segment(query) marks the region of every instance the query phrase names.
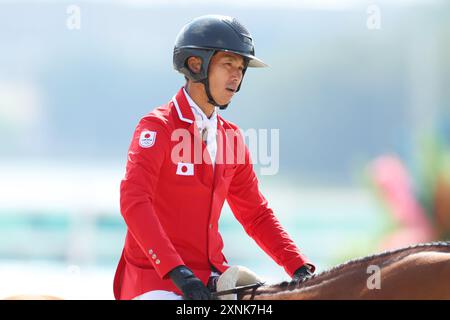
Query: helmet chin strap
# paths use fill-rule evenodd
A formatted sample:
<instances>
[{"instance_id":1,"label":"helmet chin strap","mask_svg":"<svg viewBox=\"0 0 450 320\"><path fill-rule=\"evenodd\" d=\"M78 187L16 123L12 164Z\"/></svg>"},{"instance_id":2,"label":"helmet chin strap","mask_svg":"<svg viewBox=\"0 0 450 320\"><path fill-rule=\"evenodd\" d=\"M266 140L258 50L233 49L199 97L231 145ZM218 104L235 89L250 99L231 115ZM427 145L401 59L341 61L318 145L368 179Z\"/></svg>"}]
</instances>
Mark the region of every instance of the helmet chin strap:
<instances>
[{"instance_id":1,"label":"helmet chin strap","mask_svg":"<svg viewBox=\"0 0 450 320\"><path fill-rule=\"evenodd\" d=\"M208 98L208 103L210 103L214 105L215 106L217 106L221 109L219 110L224 110L228 107L229 103L224 105L219 105L219 104L215 102L210 91L209 82L209 78L207 77L207 78L202 80L203 85L204 83L206 93ZM243 71L242 78L240 82L236 91L234 92L238 92L240 89L249 61L249 60L245 58L244 60L244 64L245 66Z\"/></svg>"},{"instance_id":2,"label":"helmet chin strap","mask_svg":"<svg viewBox=\"0 0 450 320\"><path fill-rule=\"evenodd\" d=\"M224 105L219 105L214 99L210 91L209 83L209 79L207 78L202 80L201 81L202 84L203 82L208 99L208 103L213 104L211 105L219 107L222 110L226 109L228 107L229 103Z\"/></svg>"},{"instance_id":3,"label":"helmet chin strap","mask_svg":"<svg viewBox=\"0 0 450 320\"><path fill-rule=\"evenodd\" d=\"M228 107L229 103L224 105L220 105L216 102L212 96L210 89L209 82L209 77L207 77L203 79L196 82L200 82L204 84L205 89L208 99L208 103L212 104L214 106L218 106L220 110L224 110ZM244 67L241 81L236 91L237 92L239 91L246 71L250 60L246 58L244 58ZM215 51L213 55L214 55L218 52L216 51ZM209 66L208 64L208 68L209 70Z\"/></svg>"}]
</instances>

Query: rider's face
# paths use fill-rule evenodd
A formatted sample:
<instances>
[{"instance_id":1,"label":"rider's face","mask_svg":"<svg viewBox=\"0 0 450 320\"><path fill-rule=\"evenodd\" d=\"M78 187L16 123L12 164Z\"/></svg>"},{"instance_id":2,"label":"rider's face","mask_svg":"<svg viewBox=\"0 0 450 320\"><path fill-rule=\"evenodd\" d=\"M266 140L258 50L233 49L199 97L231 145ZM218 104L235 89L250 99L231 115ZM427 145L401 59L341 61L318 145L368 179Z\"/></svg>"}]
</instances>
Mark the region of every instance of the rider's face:
<instances>
[{"instance_id":1,"label":"rider's face","mask_svg":"<svg viewBox=\"0 0 450 320\"><path fill-rule=\"evenodd\" d=\"M211 58L208 74L210 90L213 98L220 105L224 105L230 103L230 102L242 79L244 67L244 61L243 57L237 54L229 52L220 51Z\"/></svg>"}]
</instances>

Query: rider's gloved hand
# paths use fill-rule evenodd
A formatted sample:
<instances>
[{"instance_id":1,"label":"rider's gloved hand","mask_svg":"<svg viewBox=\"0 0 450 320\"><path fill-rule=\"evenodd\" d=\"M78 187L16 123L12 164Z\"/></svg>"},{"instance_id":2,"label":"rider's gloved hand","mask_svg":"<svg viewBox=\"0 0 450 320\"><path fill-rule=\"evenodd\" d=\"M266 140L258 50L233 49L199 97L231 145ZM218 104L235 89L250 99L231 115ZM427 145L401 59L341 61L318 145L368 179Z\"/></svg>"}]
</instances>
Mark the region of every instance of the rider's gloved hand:
<instances>
[{"instance_id":1,"label":"rider's gloved hand","mask_svg":"<svg viewBox=\"0 0 450 320\"><path fill-rule=\"evenodd\" d=\"M313 270L309 265L305 264L294 272L291 282L291 286L292 284L296 285L303 281L308 279L312 277L313 273Z\"/></svg>"},{"instance_id":2,"label":"rider's gloved hand","mask_svg":"<svg viewBox=\"0 0 450 320\"><path fill-rule=\"evenodd\" d=\"M169 272L169 276L179 290L183 292L183 297L187 300L208 300L212 299L212 297L209 289L204 285L200 279L198 279L190 269L183 265L175 268Z\"/></svg>"}]
</instances>

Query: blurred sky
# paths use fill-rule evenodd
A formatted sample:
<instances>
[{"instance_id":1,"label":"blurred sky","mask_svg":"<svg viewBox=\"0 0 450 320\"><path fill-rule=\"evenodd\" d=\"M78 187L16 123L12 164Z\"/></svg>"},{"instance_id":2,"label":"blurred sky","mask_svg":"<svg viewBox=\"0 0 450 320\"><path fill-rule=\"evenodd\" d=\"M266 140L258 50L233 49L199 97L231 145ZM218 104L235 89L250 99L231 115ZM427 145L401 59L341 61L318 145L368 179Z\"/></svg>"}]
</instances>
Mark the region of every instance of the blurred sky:
<instances>
[{"instance_id":1,"label":"blurred sky","mask_svg":"<svg viewBox=\"0 0 450 320\"><path fill-rule=\"evenodd\" d=\"M381 29L369 30L367 8L375 2L349 1L296 2L292 1L270 2L219 2L213 5L205 1L178 1L170 5L160 1L94 1L80 2L81 30L71 30L66 26L68 2L3 2L0 16L2 23L0 34L3 48L0 63L0 138L2 159L12 160L23 157L66 161L123 162L133 129L140 117L168 100L183 84L183 77L173 70L171 61L174 38L182 26L196 16L209 13L220 13L234 16L243 21L254 36L257 54L270 65L269 69L252 69L246 74L242 88L230 106L222 115L244 128L280 128L280 175L299 178L306 184L336 183L345 184L354 183L355 174L369 159L382 152L395 151L407 156L417 127L429 123L439 110L448 107L446 84L448 80L448 5L444 2L414 1L379 2Z\"/></svg>"},{"instance_id":2,"label":"blurred sky","mask_svg":"<svg viewBox=\"0 0 450 320\"><path fill-rule=\"evenodd\" d=\"M448 124L450 105L450 3L446 1L405 0L389 1L255 1L118 1L0 1L0 230L0 261L55 261L62 264L63 274L69 265L105 265L110 275L120 254L124 231L118 207L118 187L125 168L127 150L136 124L142 116L169 100L184 83L183 76L172 69L172 51L175 38L181 27L195 17L205 14L222 14L237 17L254 36L257 56L269 64L270 68L248 70L240 91L222 116L247 129L280 129L280 167L277 176L260 176L262 189L297 242L324 268L352 254L373 248L369 243L382 231L383 223L364 183L364 169L369 162L381 154L396 153L409 163L414 163L420 137L438 125ZM275 280L284 275L245 235L225 207L223 221L226 253L237 263L246 263ZM81 28L72 30L66 26L71 4L80 9ZM103 275L98 297L112 297ZM236 244L247 241L248 251L237 252ZM344 245L356 251L340 250ZM380 28L373 26L376 17ZM27 236L35 245L30 248Z\"/></svg>"}]
</instances>

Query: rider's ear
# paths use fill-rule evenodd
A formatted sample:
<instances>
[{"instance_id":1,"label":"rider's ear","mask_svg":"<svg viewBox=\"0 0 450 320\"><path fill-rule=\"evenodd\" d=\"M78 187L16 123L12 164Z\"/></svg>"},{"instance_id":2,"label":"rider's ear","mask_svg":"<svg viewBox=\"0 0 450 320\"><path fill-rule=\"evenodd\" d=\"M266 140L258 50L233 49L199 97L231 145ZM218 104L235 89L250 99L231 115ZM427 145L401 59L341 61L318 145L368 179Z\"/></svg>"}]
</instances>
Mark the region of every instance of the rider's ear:
<instances>
[{"instance_id":1,"label":"rider's ear","mask_svg":"<svg viewBox=\"0 0 450 320\"><path fill-rule=\"evenodd\" d=\"M201 58L193 56L191 57L189 57L186 64L190 71L191 70L194 74L200 73L202 64L202 62Z\"/></svg>"}]
</instances>

